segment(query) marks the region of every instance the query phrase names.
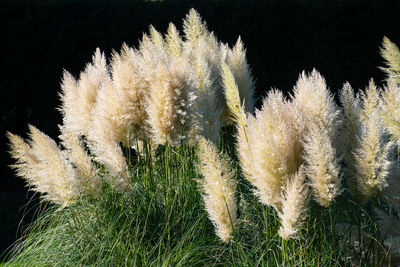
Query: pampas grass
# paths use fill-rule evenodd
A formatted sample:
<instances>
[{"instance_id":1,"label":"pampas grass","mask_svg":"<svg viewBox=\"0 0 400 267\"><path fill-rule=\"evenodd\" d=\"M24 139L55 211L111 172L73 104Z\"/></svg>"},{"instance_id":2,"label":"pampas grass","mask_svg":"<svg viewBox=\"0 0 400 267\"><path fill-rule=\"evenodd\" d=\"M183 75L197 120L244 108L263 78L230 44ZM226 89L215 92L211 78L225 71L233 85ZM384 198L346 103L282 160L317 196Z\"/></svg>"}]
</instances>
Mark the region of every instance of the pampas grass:
<instances>
[{"instance_id":1,"label":"pampas grass","mask_svg":"<svg viewBox=\"0 0 400 267\"><path fill-rule=\"evenodd\" d=\"M88 136L88 131L91 126L92 118L92 110L96 100L97 94L103 81L108 78L108 71L105 56L98 48L92 58L92 63L87 63L85 70L81 72L78 82L73 78L71 74L65 71L61 86L61 91L60 96L62 104L59 110L63 117L63 125L68 128L68 130L79 136L83 135Z\"/></svg>"},{"instance_id":2,"label":"pampas grass","mask_svg":"<svg viewBox=\"0 0 400 267\"><path fill-rule=\"evenodd\" d=\"M231 265L256 266L260 265L311 266L363 264L395 264L389 253L399 247L387 237L389 212L397 220L399 182L399 168L396 164L398 85L391 78L382 92L372 81L364 92L356 95L349 84L345 84L340 94L341 107L337 106L322 75L316 71L301 74L289 99L278 89L270 90L262 102L261 108L254 111L255 80L248 65L244 46L240 38L232 48L218 40L195 10L191 10L184 20L183 36L172 23L165 35L151 26L136 49L124 44L119 52L113 51L110 62L98 48L90 62L77 79L65 71L61 86L61 113L64 121L60 128L60 146L52 139L31 125L28 141L9 133L11 155L17 162L12 166L45 201L51 202L12 251L11 265L83 265L98 266L131 265ZM341 182L342 175L347 179L349 190ZM376 205L385 212L372 211ZM347 192L351 193L357 201L353 201ZM390 68L394 68L392 56Z\"/></svg>"},{"instance_id":3,"label":"pampas grass","mask_svg":"<svg viewBox=\"0 0 400 267\"><path fill-rule=\"evenodd\" d=\"M262 202L279 210L281 209L282 193L282 189L286 184L290 176L296 173L302 162L299 157L300 141L298 132L291 123L291 117L297 114L292 112L293 108L292 104L286 101L283 96L279 91L271 91L263 103L261 110L257 111L254 119L248 120L246 130L248 138L248 143L252 156L252 163L254 172L250 174L253 182L257 189L257 194Z\"/></svg>"},{"instance_id":4,"label":"pampas grass","mask_svg":"<svg viewBox=\"0 0 400 267\"><path fill-rule=\"evenodd\" d=\"M229 67L234 77L239 90L239 94L241 101L244 105L243 107L245 111L252 113L254 108L255 101L254 99L255 81L252 75L251 70L247 62L246 55L246 51L243 42L239 36L235 45L232 50L228 50L227 56L226 60Z\"/></svg>"},{"instance_id":5,"label":"pampas grass","mask_svg":"<svg viewBox=\"0 0 400 267\"><path fill-rule=\"evenodd\" d=\"M236 182L234 179L234 174L230 169L230 163L226 158L219 154L214 144L204 138L200 138L198 142L199 146L199 150L198 155L200 160L199 169L200 172L204 178L200 183L204 191L203 199L211 221L215 224L217 234L221 239L222 241L227 242L232 238L232 233L236 223L236 205L235 200Z\"/></svg>"},{"instance_id":6,"label":"pampas grass","mask_svg":"<svg viewBox=\"0 0 400 267\"><path fill-rule=\"evenodd\" d=\"M63 117L60 138L68 159L74 166L73 170L80 173L91 187L90 192L95 193L98 184L97 173L91 159L104 166L102 177L122 192L132 192L128 168L129 163L123 152L123 148L135 148L139 154L143 153L142 143L153 143L153 150L159 145L169 144L177 147L183 140L194 144L198 136L204 136L217 144L221 125L229 120L224 118L225 100L222 92L220 64L229 64L240 85L240 98L247 97L247 110L251 110L254 104L253 98L254 82L246 59L244 47L240 39L232 50L225 44L219 42L213 34L208 31L205 23L193 8L184 20L185 41L181 38L175 26L171 24L165 37L151 25L148 34L144 34L138 49L131 48L124 44L120 53L114 52L109 66L104 54L97 49L91 62L86 67L77 80L65 71L61 86L62 90L60 94L62 104L59 109Z\"/></svg>"},{"instance_id":7,"label":"pampas grass","mask_svg":"<svg viewBox=\"0 0 400 267\"><path fill-rule=\"evenodd\" d=\"M393 80L397 82L398 84L400 81L400 51L397 45L390 41L389 38L385 37L384 38L382 43L382 47L380 51L385 63L388 67L381 67L381 68L387 75L389 80Z\"/></svg>"},{"instance_id":8,"label":"pampas grass","mask_svg":"<svg viewBox=\"0 0 400 267\"><path fill-rule=\"evenodd\" d=\"M303 72L299 78L294 89L294 103L299 111L305 119L305 134L303 138L305 169L307 175L311 182L315 199L321 206L329 206L334 199L341 193L341 177L339 172L340 168L339 166L336 140L339 130L340 125L339 116L339 110L327 88L325 80L315 69L311 74L307 75Z\"/></svg>"},{"instance_id":9,"label":"pampas grass","mask_svg":"<svg viewBox=\"0 0 400 267\"><path fill-rule=\"evenodd\" d=\"M358 148L354 152L357 172L354 177L357 181L360 193L367 198L371 197L377 194L382 194L388 185L388 179L391 175L391 171L395 162L391 155L393 155L394 143L390 140L380 115L381 110L380 99L380 91L376 86L372 80L366 90L361 96L363 102L363 106L361 113L362 126L360 135Z\"/></svg>"},{"instance_id":10,"label":"pampas grass","mask_svg":"<svg viewBox=\"0 0 400 267\"><path fill-rule=\"evenodd\" d=\"M28 143L18 136L8 133L11 148L10 153L17 163L11 166L17 170L17 174L25 179L34 191L39 192L43 194L43 199L49 201L65 206L71 204L78 196L82 188L75 171L71 164L67 159L65 154L59 148L55 142L48 136L43 133L33 126L29 125L30 135L30 139Z\"/></svg>"},{"instance_id":11,"label":"pampas grass","mask_svg":"<svg viewBox=\"0 0 400 267\"><path fill-rule=\"evenodd\" d=\"M157 67L155 74L150 83L150 98L148 101L147 111L149 115L149 123L154 141L158 144L164 144L168 142L173 145L177 145L182 140L186 137L187 130L191 115L190 112L192 104L191 101L189 88L186 83L184 62L178 60L167 67L161 65Z\"/></svg>"},{"instance_id":12,"label":"pampas grass","mask_svg":"<svg viewBox=\"0 0 400 267\"><path fill-rule=\"evenodd\" d=\"M128 166L125 157L119 144L121 140L128 141L127 133L129 125L125 124L126 120L123 111L124 106L120 106L121 101L120 97L122 97L114 87L110 78L109 80L103 82L98 95L96 105L93 109L95 116L87 138L90 150L94 153L96 161L97 161L104 165L109 173L107 176L107 180L119 188L123 191L130 191L129 178L127 171Z\"/></svg>"},{"instance_id":13,"label":"pampas grass","mask_svg":"<svg viewBox=\"0 0 400 267\"><path fill-rule=\"evenodd\" d=\"M287 182L284 193L283 192L282 209L280 213L279 211L279 215L281 222L281 226L279 230L279 234L283 239L287 240L296 236L303 227L304 221L305 221L308 209L309 193L308 186L305 182L305 177L304 168L300 167L298 172L291 177Z\"/></svg>"},{"instance_id":14,"label":"pampas grass","mask_svg":"<svg viewBox=\"0 0 400 267\"><path fill-rule=\"evenodd\" d=\"M340 150L342 152L344 165L344 170L343 175L347 183L350 193L358 199L362 199L364 197L359 192L357 180L354 178L357 172L354 151L358 146L358 140L361 129L361 120L360 116L361 110L361 101L358 94L356 96L350 84L345 83L340 93L340 101L342 105L343 115L343 126L340 132L341 144L342 144Z\"/></svg>"},{"instance_id":15,"label":"pampas grass","mask_svg":"<svg viewBox=\"0 0 400 267\"><path fill-rule=\"evenodd\" d=\"M400 86L394 80L390 80L384 88L382 92L382 107L381 116L393 140L399 145L400 143L400 109L399 111L400 103Z\"/></svg>"}]
</instances>

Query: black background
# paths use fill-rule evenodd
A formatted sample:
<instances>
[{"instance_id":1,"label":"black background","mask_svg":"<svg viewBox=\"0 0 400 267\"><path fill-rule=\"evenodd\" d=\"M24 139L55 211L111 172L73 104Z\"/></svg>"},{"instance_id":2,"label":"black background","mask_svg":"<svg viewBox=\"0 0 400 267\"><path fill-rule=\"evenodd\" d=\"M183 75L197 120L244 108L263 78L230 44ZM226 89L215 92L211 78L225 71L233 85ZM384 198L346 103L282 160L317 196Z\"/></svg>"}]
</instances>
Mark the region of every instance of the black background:
<instances>
[{"instance_id":1,"label":"black background","mask_svg":"<svg viewBox=\"0 0 400 267\"><path fill-rule=\"evenodd\" d=\"M165 34L169 21L182 30L182 20L191 7L196 8L207 23L209 28L222 41L233 45L240 34L247 49L248 60L257 79L257 92L258 106L263 95L271 88L277 88L287 92L291 91L301 71L311 71L314 67L324 75L331 90L335 92L348 80L355 89L365 87L371 77L379 84L383 83L384 75L377 67L384 65L378 51L384 35L400 46L400 0L337 0L333 1L311 0L278 0L172 1L154 2L121 0L109 1L44 0L36 1L0 0L0 181L0 253L15 240L18 226L25 209L38 205L35 197L29 206L24 206L32 197L32 193L27 193L22 179L16 178L8 166L12 162L7 152L8 148L5 132L9 131L26 137L28 123L33 124L56 140L61 117L55 108L60 105L58 95L63 68L77 76L90 59L97 46L109 56L112 49L119 50L123 42L137 47L138 41L151 23L158 30ZM25 223L31 219L32 212L26 218Z\"/></svg>"}]
</instances>

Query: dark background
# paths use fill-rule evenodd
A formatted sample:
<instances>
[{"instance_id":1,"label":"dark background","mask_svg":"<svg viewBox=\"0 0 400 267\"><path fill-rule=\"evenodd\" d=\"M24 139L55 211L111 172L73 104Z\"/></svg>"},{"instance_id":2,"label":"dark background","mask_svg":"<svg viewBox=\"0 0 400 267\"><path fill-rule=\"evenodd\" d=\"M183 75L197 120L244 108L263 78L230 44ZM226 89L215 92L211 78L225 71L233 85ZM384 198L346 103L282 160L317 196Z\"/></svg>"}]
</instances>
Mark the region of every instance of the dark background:
<instances>
[{"instance_id":1,"label":"dark background","mask_svg":"<svg viewBox=\"0 0 400 267\"><path fill-rule=\"evenodd\" d=\"M16 177L7 166L12 163L9 156L5 132L9 131L26 137L28 123L32 124L57 140L61 115L54 109L60 104L58 96L62 74L64 68L77 76L90 59L97 46L109 56L112 49L119 50L123 42L136 47L138 41L151 23L164 34L170 21L181 30L183 18L191 7L195 7L219 39L233 45L240 34L247 49L248 60L257 79L257 98L259 99L273 86L289 93L302 70L311 71L313 66L324 75L330 88L335 92L348 80L355 88L364 88L370 78L374 78L378 84L382 84L385 75L376 67L384 65L378 51L384 35L400 45L400 0L337 0L333 1L311 0L247 0L171 1L155 2L119 0L111 1L42 0L38 1L0 0L0 176L0 254L15 240L19 223L25 210L30 210L23 223L29 222L38 203L37 198L26 192L22 179ZM32 198L30 204L24 205Z\"/></svg>"}]
</instances>

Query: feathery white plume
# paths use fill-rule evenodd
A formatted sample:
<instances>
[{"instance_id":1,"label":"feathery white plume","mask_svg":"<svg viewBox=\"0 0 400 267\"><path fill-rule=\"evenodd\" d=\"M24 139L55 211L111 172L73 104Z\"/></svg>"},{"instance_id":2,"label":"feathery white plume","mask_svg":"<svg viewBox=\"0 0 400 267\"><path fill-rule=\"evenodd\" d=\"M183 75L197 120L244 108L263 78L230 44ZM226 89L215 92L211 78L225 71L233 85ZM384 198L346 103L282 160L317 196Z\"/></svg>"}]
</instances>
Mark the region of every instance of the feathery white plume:
<instances>
[{"instance_id":1,"label":"feathery white plume","mask_svg":"<svg viewBox=\"0 0 400 267\"><path fill-rule=\"evenodd\" d=\"M18 175L24 178L32 188L32 190L42 193L43 199L65 206L70 204L81 194L82 187L73 167L67 159L65 154L60 150L55 142L48 136L43 133L33 126L29 125L30 135L29 143L25 143L23 139L8 132L8 137L10 141L11 153L12 157L18 161L13 166L17 171Z\"/></svg>"},{"instance_id":2,"label":"feathery white plume","mask_svg":"<svg viewBox=\"0 0 400 267\"><path fill-rule=\"evenodd\" d=\"M356 96L350 84L345 83L340 93L340 99L343 109L343 124L340 133L340 151L343 156L344 168L344 175L351 194L359 199L363 198L358 191L358 186L356 178L357 164L353 152L358 146L358 139L361 133L361 120L360 116L361 110L361 101L358 94Z\"/></svg>"},{"instance_id":3,"label":"feathery white plume","mask_svg":"<svg viewBox=\"0 0 400 267\"><path fill-rule=\"evenodd\" d=\"M388 134L385 128L381 117L380 92L372 80L371 81L365 92L361 96L363 102L363 106L361 113L362 126L357 148L354 152L357 172L355 176L360 192L364 197L368 198L381 193L388 185L387 179L391 176L391 172L394 162L392 157L394 146L394 142L390 141Z\"/></svg>"},{"instance_id":4,"label":"feathery white plume","mask_svg":"<svg viewBox=\"0 0 400 267\"><path fill-rule=\"evenodd\" d=\"M199 150L198 154L200 162L198 167L200 172L205 179L200 181L204 191L203 197L207 211L211 220L215 226L217 235L221 238L222 241L227 242L232 238L233 229L236 223L236 209L235 198L236 182L234 179L234 173L230 170L230 166L229 162L226 158L219 154L217 148L214 143L207 140L203 137L200 137L198 141L199 146Z\"/></svg>"},{"instance_id":5,"label":"feathery white plume","mask_svg":"<svg viewBox=\"0 0 400 267\"><path fill-rule=\"evenodd\" d=\"M310 181L316 201L323 206L329 206L332 201L341 191L341 178L339 174L340 169L336 150L337 148L337 137L340 124L339 117L339 110L335 103L333 98L327 88L325 79L314 69L310 75L307 75L303 72L300 76L298 81L294 89L294 98L293 100L299 111L304 116L306 125L306 131L303 138L305 169L306 174Z\"/></svg>"},{"instance_id":6,"label":"feathery white plume","mask_svg":"<svg viewBox=\"0 0 400 267\"><path fill-rule=\"evenodd\" d=\"M295 174L288 180L284 191L282 203L282 210L278 214L280 218L281 222L281 226L279 230L279 234L283 239L287 240L295 237L302 227L307 214L308 209L309 193L308 186L305 182L304 168L300 167L298 172Z\"/></svg>"}]
</instances>

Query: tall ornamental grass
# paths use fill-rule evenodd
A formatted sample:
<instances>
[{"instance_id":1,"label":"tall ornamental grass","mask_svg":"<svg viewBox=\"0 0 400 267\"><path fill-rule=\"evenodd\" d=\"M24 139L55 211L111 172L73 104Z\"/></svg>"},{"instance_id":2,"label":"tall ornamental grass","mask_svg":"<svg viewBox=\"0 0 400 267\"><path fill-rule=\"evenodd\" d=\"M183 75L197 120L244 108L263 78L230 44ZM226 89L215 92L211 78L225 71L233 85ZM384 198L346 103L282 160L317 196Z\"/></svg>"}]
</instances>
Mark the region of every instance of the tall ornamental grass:
<instances>
[{"instance_id":1,"label":"tall ornamental grass","mask_svg":"<svg viewBox=\"0 0 400 267\"><path fill-rule=\"evenodd\" d=\"M255 109L255 84L241 39L232 47L219 40L193 8L183 21L183 34L171 23L165 35L150 26L149 33L143 36L137 49L124 44L119 52L113 51L110 61L98 48L78 78L65 71L61 84L61 105L58 109L63 117L58 143L32 125L27 140L8 132L10 152L16 163L12 166L18 175L25 179L29 188L39 194L45 208L10 251L7 266L120 266L182 265L295 266L394 265L400 262L399 228L400 170L398 163L400 88L397 80L399 49L385 37L382 52L387 64L388 81L382 89L371 80L367 88L356 94L348 82L339 93L340 105L335 102L324 78L317 70L301 73L291 95L287 97L278 89L270 90L263 100L261 109Z\"/></svg>"}]
</instances>

